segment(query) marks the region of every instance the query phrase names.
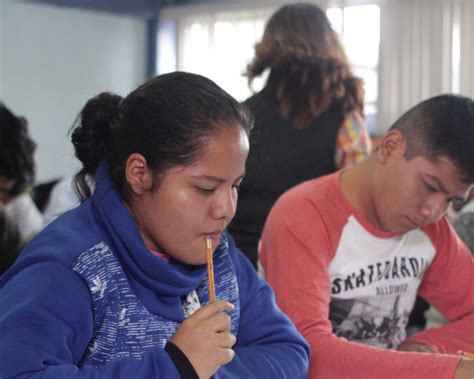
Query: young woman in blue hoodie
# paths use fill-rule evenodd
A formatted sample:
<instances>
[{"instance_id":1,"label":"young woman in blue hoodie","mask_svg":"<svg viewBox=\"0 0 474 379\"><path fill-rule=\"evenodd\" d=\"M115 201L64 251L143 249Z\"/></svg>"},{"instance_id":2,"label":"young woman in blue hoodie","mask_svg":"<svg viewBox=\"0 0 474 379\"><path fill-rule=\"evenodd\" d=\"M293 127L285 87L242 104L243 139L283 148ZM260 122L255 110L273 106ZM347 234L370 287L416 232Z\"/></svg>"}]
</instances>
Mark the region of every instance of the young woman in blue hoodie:
<instances>
[{"instance_id":1,"label":"young woman in blue hoodie","mask_svg":"<svg viewBox=\"0 0 474 379\"><path fill-rule=\"evenodd\" d=\"M308 347L293 325L277 306L270 287L257 277L252 266L239 250L225 230L236 212L238 187L245 174L245 163L249 149L248 136L252 123L248 110L211 81L199 75L177 72L153 78L124 98L108 93L103 93L89 100L81 112L72 135L77 157L82 161L84 170L78 174L77 181L84 200L80 206L66 213L51 224L28 245L15 264L0 280L0 378L48 378L302 378L306 376L309 357ZM216 301L211 301L207 258L207 242L211 242ZM95 190L92 196L82 174L97 165Z\"/></svg>"}]
</instances>

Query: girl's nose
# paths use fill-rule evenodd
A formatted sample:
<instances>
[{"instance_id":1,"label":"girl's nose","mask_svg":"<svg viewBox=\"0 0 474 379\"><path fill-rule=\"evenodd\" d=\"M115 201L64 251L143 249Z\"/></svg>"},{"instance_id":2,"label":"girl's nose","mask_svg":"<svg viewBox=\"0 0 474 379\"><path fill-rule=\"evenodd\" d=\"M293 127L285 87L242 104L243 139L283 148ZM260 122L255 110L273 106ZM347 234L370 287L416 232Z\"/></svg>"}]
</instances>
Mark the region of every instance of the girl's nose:
<instances>
[{"instance_id":1,"label":"girl's nose","mask_svg":"<svg viewBox=\"0 0 474 379\"><path fill-rule=\"evenodd\" d=\"M211 213L211 217L215 219L220 219L231 220L235 214L236 208L237 196L232 189L229 191L222 191L222 193L219 193L212 205Z\"/></svg>"}]
</instances>

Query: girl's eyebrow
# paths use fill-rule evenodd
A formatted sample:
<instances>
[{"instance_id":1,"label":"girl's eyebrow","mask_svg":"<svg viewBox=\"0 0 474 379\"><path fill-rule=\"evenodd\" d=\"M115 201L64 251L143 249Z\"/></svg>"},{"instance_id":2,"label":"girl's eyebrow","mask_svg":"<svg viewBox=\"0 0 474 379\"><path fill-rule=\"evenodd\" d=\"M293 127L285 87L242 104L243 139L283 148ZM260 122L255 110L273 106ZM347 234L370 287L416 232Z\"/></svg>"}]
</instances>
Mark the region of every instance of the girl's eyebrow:
<instances>
[{"instance_id":1,"label":"girl's eyebrow","mask_svg":"<svg viewBox=\"0 0 474 379\"><path fill-rule=\"evenodd\" d=\"M208 175L192 175L192 178L195 179L202 180L206 180L215 182L220 183L224 183L226 180L222 178L216 176ZM244 173L235 180L237 181L241 179L245 176L245 173Z\"/></svg>"},{"instance_id":2,"label":"girl's eyebrow","mask_svg":"<svg viewBox=\"0 0 474 379\"><path fill-rule=\"evenodd\" d=\"M222 178L214 176L208 175L192 175L192 178L195 179L202 180L206 180L221 183L225 182L226 181Z\"/></svg>"}]
</instances>

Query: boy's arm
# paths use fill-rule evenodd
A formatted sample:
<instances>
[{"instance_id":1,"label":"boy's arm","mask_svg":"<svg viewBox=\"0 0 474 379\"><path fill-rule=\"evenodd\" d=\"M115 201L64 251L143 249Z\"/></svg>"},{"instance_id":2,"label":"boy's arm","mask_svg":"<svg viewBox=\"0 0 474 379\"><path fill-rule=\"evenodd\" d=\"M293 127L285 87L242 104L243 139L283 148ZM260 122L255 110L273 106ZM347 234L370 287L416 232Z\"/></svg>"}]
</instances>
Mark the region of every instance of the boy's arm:
<instances>
[{"instance_id":1,"label":"boy's arm","mask_svg":"<svg viewBox=\"0 0 474 379\"><path fill-rule=\"evenodd\" d=\"M426 228L427 233L436 247L436 255L425 275L418 293L446 317L449 322L441 327L428 329L415 334L406 340L424 343L436 347L439 352L446 353L455 353L459 350L474 351L474 260L469 250L455 233L447 221L443 219L439 222Z\"/></svg>"}]
</instances>

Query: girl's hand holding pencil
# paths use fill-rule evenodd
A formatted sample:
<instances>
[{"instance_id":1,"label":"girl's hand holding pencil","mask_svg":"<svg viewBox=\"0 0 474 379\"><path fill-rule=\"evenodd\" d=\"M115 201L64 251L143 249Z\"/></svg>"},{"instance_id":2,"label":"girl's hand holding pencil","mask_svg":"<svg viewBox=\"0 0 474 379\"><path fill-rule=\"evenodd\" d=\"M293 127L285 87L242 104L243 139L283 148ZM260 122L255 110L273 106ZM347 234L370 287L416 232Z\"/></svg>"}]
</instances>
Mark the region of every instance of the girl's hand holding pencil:
<instances>
[{"instance_id":1,"label":"girl's hand holding pencil","mask_svg":"<svg viewBox=\"0 0 474 379\"><path fill-rule=\"evenodd\" d=\"M170 341L179 348L189 361L200 378L209 378L218 370L220 366L229 363L233 358L235 354L232 348L236 341L236 337L230 332L230 316L224 312L235 308L230 302L215 299L215 292L213 262L212 258L213 250L211 239L206 238L206 248L210 303L203 306L184 321L173 336Z\"/></svg>"},{"instance_id":2,"label":"girl's hand holding pencil","mask_svg":"<svg viewBox=\"0 0 474 379\"><path fill-rule=\"evenodd\" d=\"M170 341L179 348L189 361L200 378L209 378L218 370L220 366L229 363L233 358L235 354L232 348L236 341L236 337L230 333L230 316L224 312L234 309L234 305L222 300L213 302L202 307L185 320L173 336Z\"/></svg>"},{"instance_id":3,"label":"girl's hand holding pencil","mask_svg":"<svg viewBox=\"0 0 474 379\"><path fill-rule=\"evenodd\" d=\"M200 378L210 378L219 368L219 367L228 363L233 359L235 354L232 348L236 342L236 338L230 331L230 316L224 312L234 309L232 304L223 300L216 300L215 296L214 279L214 270L212 262L212 239L206 238L207 267L209 279L209 291L210 303L205 305L200 308L185 320L183 322L170 341L180 349L187 358Z\"/></svg>"}]
</instances>

